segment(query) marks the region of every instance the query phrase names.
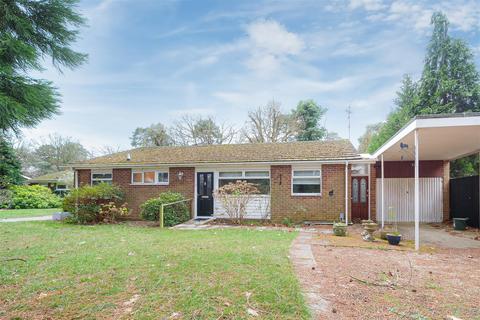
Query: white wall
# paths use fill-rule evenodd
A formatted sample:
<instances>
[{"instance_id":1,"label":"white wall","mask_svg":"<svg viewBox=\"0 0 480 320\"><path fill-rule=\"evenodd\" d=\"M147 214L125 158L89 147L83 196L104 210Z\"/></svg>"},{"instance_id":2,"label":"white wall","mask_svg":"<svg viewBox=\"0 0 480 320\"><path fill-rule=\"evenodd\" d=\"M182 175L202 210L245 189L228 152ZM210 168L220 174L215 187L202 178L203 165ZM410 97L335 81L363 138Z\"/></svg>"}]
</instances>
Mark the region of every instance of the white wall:
<instances>
[{"instance_id":1,"label":"white wall","mask_svg":"<svg viewBox=\"0 0 480 320\"><path fill-rule=\"evenodd\" d=\"M385 207L385 213L384 217L386 222L414 222L414 178L384 178ZM438 177L436 178L419 178L420 200L420 222L442 222L443 218L443 191L442 193L443 178ZM377 208L377 221L381 222L381 178L377 178L376 182ZM390 212L396 213L396 218L389 216Z\"/></svg>"}]
</instances>

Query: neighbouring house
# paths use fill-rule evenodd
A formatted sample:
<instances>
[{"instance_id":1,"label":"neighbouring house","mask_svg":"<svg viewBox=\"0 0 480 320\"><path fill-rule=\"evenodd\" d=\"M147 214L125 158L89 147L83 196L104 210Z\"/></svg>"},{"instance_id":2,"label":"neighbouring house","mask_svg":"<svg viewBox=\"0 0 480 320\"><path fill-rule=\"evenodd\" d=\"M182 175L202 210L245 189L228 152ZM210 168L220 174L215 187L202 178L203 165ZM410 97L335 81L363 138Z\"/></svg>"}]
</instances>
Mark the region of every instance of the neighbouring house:
<instances>
[{"instance_id":1,"label":"neighbouring house","mask_svg":"<svg viewBox=\"0 0 480 320\"><path fill-rule=\"evenodd\" d=\"M270 219L274 222L281 222L286 218L296 221L329 221L369 219L391 221L413 221L416 206L414 202L415 190L419 187L421 222L438 222L449 218L449 161L466 154L480 151L480 115L461 117L426 117L415 119L389 141L374 155L359 154L348 140L302 142L153 147L139 148L92 159L72 165L75 175L75 186L104 182L118 184L125 192L127 201L135 216L139 214L139 206L147 200L169 190L182 193L187 199L192 199L192 217L225 217L225 211L214 196L214 190L223 185L238 180L244 180L257 184L261 193L249 204L247 219ZM421 144L412 142L413 133L420 138ZM473 140L454 141L468 136ZM416 153L414 146L419 146L421 151Z\"/></svg>"},{"instance_id":2,"label":"neighbouring house","mask_svg":"<svg viewBox=\"0 0 480 320\"><path fill-rule=\"evenodd\" d=\"M71 170L67 170L63 171L55 172L42 175L37 177L31 178L25 182L28 185L41 185L45 186L49 188L54 192L59 194L63 194L69 191L73 187L74 183L74 172Z\"/></svg>"}]
</instances>

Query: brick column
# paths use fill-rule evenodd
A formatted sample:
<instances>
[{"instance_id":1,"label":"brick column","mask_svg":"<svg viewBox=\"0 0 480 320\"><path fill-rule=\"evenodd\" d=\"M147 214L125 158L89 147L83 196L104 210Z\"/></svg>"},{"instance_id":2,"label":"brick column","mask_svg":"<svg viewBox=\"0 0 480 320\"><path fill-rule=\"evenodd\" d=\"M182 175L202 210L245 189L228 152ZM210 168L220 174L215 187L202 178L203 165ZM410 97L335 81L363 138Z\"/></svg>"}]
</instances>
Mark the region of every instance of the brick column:
<instances>
[{"instance_id":1,"label":"brick column","mask_svg":"<svg viewBox=\"0 0 480 320\"><path fill-rule=\"evenodd\" d=\"M371 220L377 221L376 220L376 206L377 202L376 189L376 171L375 164L371 164L370 167L370 178L369 176L370 182L370 191L369 196Z\"/></svg>"},{"instance_id":2,"label":"brick column","mask_svg":"<svg viewBox=\"0 0 480 320\"><path fill-rule=\"evenodd\" d=\"M77 169L78 175L78 186L89 185L91 184L91 170L89 169L79 169L78 171Z\"/></svg>"}]
</instances>

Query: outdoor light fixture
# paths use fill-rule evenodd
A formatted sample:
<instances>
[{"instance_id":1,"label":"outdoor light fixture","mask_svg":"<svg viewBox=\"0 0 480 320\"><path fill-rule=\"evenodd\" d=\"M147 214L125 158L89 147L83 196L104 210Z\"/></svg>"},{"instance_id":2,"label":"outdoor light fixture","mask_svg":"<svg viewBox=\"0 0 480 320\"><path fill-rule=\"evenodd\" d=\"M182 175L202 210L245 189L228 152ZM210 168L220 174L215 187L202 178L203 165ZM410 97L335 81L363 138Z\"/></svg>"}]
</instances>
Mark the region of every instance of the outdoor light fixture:
<instances>
[{"instance_id":1,"label":"outdoor light fixture","mask_svg":"<svg viewBox=\"0 0 480 320\"><path fill-rule=\"evenodd\" d=\"M128 152L126 160L129 161L131 160L131 154L129 153Z\"/></svg>"},{"instance_id":2,"label":"outdoor light fixture","mask_svg":"<svg viewBox=\"0 0 480 320\"><path fill-rule=\"evenodd\" d=\"M184 172L183 171L179 171L177 174L177 177L180 182L182 180L184 176Z\"/></svg>"},{"instance_id":3,"label":"outdoor light fixture","mask_svg":"<svg viewBox=\"0 0 480 320\"><path fill-rule=\"evenodd\" d=\"M400 147L402 150L407 149L408 149L409 146L407 146L409 145L402 142L400 143Z\"/></svg>"}]
</instances>

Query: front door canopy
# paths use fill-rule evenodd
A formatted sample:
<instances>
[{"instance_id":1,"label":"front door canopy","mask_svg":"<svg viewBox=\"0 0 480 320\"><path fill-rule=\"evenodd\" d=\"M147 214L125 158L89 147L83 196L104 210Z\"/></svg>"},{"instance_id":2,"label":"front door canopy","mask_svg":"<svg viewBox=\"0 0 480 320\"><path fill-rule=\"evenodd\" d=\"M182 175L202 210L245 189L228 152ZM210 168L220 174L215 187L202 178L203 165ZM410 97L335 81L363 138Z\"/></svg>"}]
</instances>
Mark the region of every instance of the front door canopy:
<instances>
[{"instance_id":1,"label":"front door canopy","mask_svg":"<svg viewBox=\"0 0 480 320\"><path fill-rule=\"evenodd\" d=\"M472 113L468 114L435 115L421 116L417 116L373 154L373 158L378 159L382 154L385 161L389 161L414 160L414 133L416 129L419 136L419 150L420 160L454 160L462 157L480 152L480 113Z\"/></svg>"}]
</instances>

